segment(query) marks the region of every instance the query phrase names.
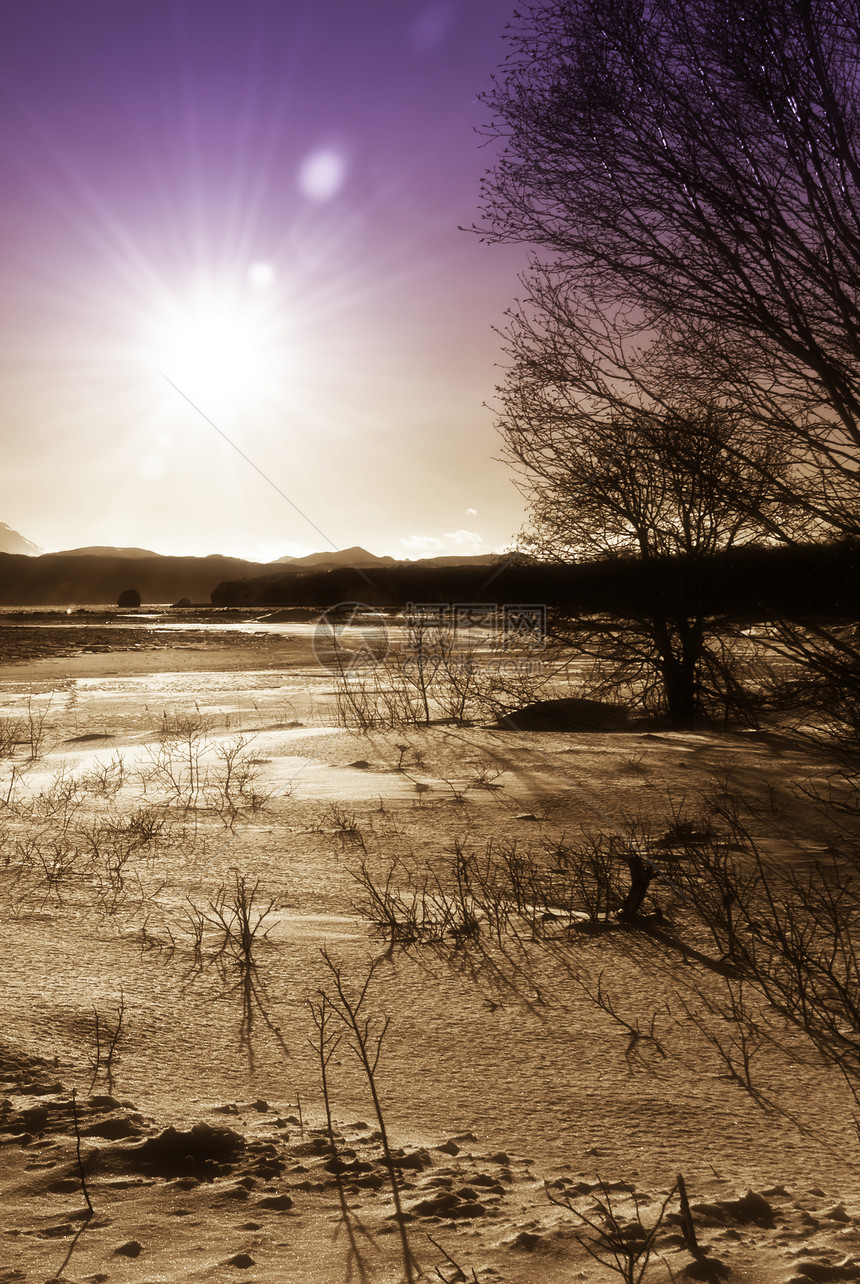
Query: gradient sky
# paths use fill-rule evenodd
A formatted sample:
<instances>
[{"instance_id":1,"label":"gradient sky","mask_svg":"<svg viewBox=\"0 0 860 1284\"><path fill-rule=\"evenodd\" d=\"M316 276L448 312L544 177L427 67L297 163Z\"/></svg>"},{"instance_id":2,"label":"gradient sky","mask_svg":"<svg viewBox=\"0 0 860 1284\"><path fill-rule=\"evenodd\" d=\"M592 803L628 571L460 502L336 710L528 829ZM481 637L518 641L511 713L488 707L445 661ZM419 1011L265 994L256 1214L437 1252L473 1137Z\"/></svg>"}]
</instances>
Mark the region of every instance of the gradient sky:
<instances>
[{"instance_id":1,"label":"gradient sky","mask_svg":"<svg viewBox=\"0 0 860 1284\"><path fill-rule=\"evenodd\" d=\"M487 246L458 228L476 218L479 181L494 151L474 131L487 117L477 98L506 53L502 34L515 0L28 0L4 6L0 26L0 396L3 410L0 518L48 551L93 544L136 545L167 553L227 553L260 559L356 544L402 557L500 549L513 538L522 520L522 503L503 464L488 402L499 378L500 340L492 331L515 296L523 249Z\"/></svg>"}]
</instances>

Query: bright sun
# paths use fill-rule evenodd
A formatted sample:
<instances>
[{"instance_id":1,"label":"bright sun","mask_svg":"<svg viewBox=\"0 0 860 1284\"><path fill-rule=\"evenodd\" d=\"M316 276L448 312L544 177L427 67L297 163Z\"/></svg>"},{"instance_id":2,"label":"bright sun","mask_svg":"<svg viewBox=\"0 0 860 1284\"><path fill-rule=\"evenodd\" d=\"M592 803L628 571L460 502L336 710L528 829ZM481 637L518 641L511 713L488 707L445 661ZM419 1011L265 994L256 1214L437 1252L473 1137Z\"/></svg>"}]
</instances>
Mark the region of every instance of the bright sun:
<instances>
[{"instance_id":1,"label":"bright sun","mask_svg":"<svg viewBox=\"0 0 860 1284\"><path fill-rule=\"evenodd\" d=\"M200 402L202 410L249 408L264 402L274 393L279 376L283 374L285 352L281 337L281 325L269 299L258 290L246 291L206 290L189 301L174 299L164 302L150 328L149 361L189 399Z\"/></svg>"},{"instance_id":2,"label":"bright sun","mask_svg":"<svg viewBox=\"0 0 860 1284\"><path fill-rule=\"evenodd\" d=\"M219 400L252 390L260 371L259 352L250 328L233 315L192 314L177 320L165 335L158 364L161 370L189 396L200 395L212 396Z\"/></svg>"}]
</instances>

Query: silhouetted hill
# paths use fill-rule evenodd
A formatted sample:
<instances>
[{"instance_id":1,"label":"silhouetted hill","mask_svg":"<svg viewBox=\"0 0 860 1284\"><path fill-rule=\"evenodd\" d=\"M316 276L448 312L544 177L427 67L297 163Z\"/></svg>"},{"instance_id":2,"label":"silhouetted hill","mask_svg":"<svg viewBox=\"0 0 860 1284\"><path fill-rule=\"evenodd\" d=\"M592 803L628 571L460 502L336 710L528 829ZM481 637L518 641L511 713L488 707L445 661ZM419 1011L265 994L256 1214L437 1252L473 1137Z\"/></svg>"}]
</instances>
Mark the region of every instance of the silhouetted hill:
<instances>
[{"instance_id":1,"label":"silhouetted hill","mask_svg":"<svg viewBox=\"0 0 860 1284\"><path fill-rule=\"evenodd\" d=\"M261 575L268 565L218 555L204 558L168 557L151 554L132 558L122 555L102 556L90 554L58 553L32 557L0 553L0 605L15 606L53 605L57 606L115 604L120 593L131 587L139 592L144 603L173 602L185 596L193 602L208 602L214 585L227 578Z\"/></svg>"},{"instance_id":2,"label":"silhouetted hill","mask_svg":"<svg viewBox=\"0 0 860 1284\"><path fill-rule=\"evenodd\" d=\"M357 545L345 550L315 553L298 558L286 556L277 559L271 565L281 565L299 570L326 570L347 566L365 569L376 567L411 566L431 566L438 567L468 565L492 565L499 561L501 555L493 553L478 555L441 555L433 558L415 559L397 559L389 555L377 556Z\"/></svg>"},{"instance_id":3,"label":"silhouetted hill","mask_svg":"<svg viewBox=\"0 0 860 1284\"><path fill-rule=\"evenodd\" d=\"M146 549L95 546L35 556L0 552L0 606L55 606L115 604L122 591L135 588L145 603L173 602L185 597L196 603L208 603L213 592L223 583L257 584L260 580L295 583L310 576L335 573L376 575L401 568L420 567L423 563L399 563L390 557L377 557L357 547L330 554L320 553L285 563L259 563L217 554L200 557L175 557L160 555ZM488 559L455 559L430 559L426 565L454 565L464 560L475 567ZM249 591L249 604L256 605L256 590ZM301 600L289 593L289 603Z\"/></svg>"},{"instance_id":4,"label":"silhouetted hill","mask_svg":"<svg viewBox=\"0 0 860 1284\"><path fill-rule=\"evenodd\" d=\"M358 566L363 568L380 565L395 565L395 559L388 556L377 556L358 546L343 550L308 554L299 558L285 556L278 559L272 564L322 570L338 566Z\"/></svg>"},{"instance_id":5,"label":"silhouetted hill","mask_svg":"<svg viewBox=\"0 0 860 1284\"><path fill-rule=\"evenodd\" d=\"M6 523L0 522L0 552L28 556L38 556L43 550L10 527Z\"/></svg>"},{"instance_id":6,"label":"silhouetted hill","mask_svg":"<svg viewBox=\"0 0 860 1284\"><path fill-rule=\"evenodd\" d=\"M160 556L151 550L146 550L133 547L91 546L75 549L57 551L53 556L89 556L136 559L141 558L154 558Z\"/></svg>"}]
</instances>

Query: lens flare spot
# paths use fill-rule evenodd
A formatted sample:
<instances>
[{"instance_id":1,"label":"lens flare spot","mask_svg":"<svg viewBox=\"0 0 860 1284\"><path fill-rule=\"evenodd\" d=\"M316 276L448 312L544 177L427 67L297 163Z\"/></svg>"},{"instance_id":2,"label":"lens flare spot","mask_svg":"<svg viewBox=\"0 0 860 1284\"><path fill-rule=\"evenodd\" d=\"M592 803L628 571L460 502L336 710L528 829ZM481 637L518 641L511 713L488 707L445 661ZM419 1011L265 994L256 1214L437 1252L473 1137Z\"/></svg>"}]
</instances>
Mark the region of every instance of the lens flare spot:
<instances>
[{"instance_id":1,"label":"lens flare spot","mask_svg":"<svg viewBox=\"0 0 860 1284\"><path fill-rule=\"evenodd\" d=\"M336 195L343 186L346 176L346 161L340 153L331 149L323 149L310 154L301 165L298 176L299 187L303 193L314 200L327 201Z\"/></svg>"},{"instance_id":2,"label":"lens flare spot","mask_svg":"<svg viewBox=\"0 0 860 1284\"><path fill-rule=\"evenodd\" d=\"M140 461L138 469L139 474L144 480L155 481L159 480L165 475L165 467L164 460L158 454L150 453Z\"/></svg>"},{"instance_id":3,"label":"lens flare spot","mask_svg":"<svg viewBox=\"0 0 860 1284\"><path fill-rule=\"evenodd\" d=\"M266 262L258 261L251 264L248 271L248 276L250 281L253 286L259 289L265 289L271 286L275 280L275 271L272 265Z\"/></svg>"}]
</instances>

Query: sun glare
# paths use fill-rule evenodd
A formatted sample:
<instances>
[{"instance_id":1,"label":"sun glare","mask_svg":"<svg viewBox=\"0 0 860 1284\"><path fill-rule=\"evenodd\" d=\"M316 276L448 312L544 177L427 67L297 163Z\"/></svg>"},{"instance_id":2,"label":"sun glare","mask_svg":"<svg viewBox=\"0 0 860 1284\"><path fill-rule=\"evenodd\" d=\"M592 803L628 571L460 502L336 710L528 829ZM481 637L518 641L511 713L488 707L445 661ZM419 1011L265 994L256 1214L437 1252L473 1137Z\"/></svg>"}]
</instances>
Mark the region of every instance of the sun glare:
<instances>
[{"instance_id":1,"label":"sun glare","mask_svg":"<svg viewBox=\"0 0 860 1284\"><path fill-rule=\"evenodd\" d=\"M164 373L190 395L202 392L220 397L236 393L254 383L257 373L258 355L252 334L232 316L207 315L197 316L192 314L178 322L173 330L166 335L159 363Z\"/></svg>"},{"instance_id":2,"label":"sun glare","mask_svg":"<svg viewBox=\"0 0 860 1284\"><path fill-rule=\"evenodd\" d=\"M203 410L252 409L274 397L285 372L286 358L282 321L271 307L269 291L261 292L263 265L255 265L256 271L248 275L253 291L220 292L208 291L189 302L174 299L162 307L152 325L147 355L157 370L191 400L200 402ZM270 268L264 284L269 285L273 279Z\"/></svg>"}]
</instances>

